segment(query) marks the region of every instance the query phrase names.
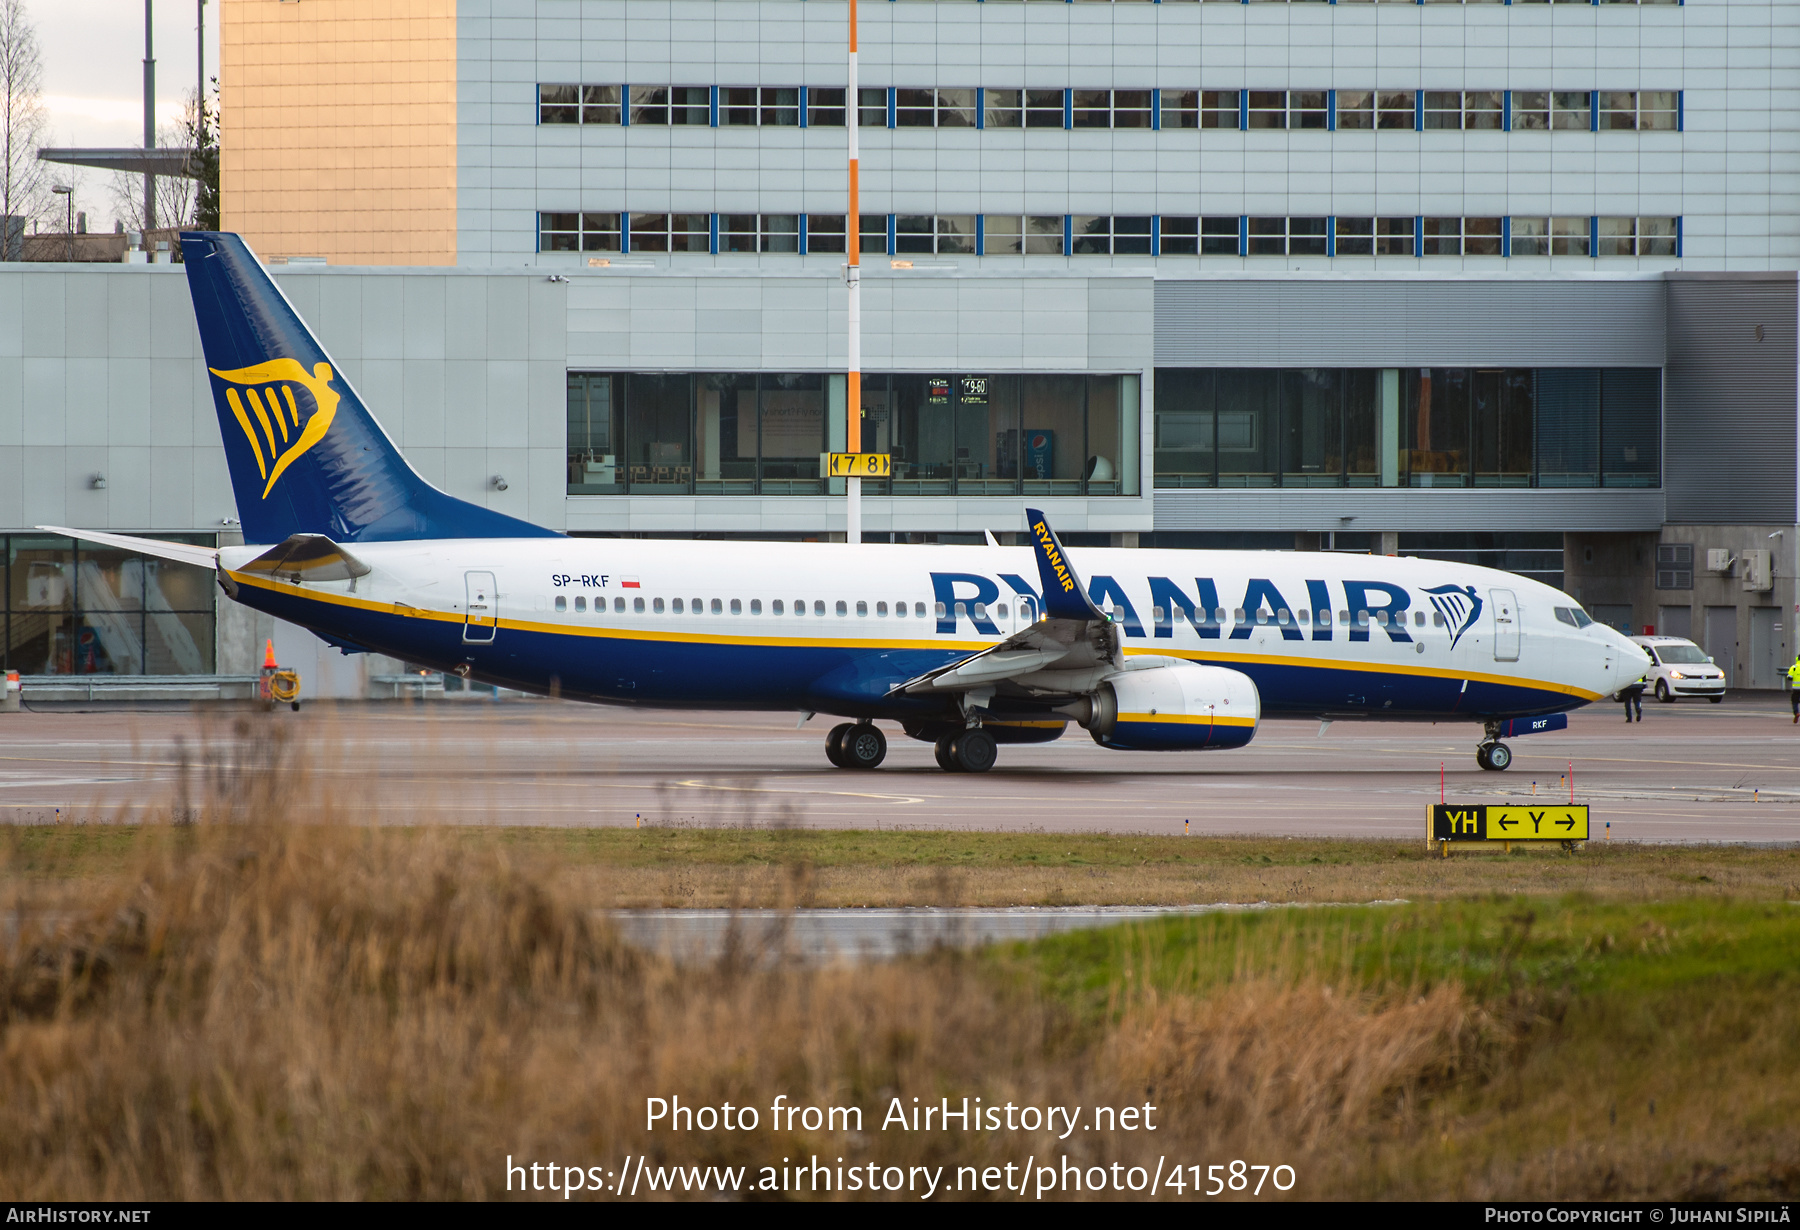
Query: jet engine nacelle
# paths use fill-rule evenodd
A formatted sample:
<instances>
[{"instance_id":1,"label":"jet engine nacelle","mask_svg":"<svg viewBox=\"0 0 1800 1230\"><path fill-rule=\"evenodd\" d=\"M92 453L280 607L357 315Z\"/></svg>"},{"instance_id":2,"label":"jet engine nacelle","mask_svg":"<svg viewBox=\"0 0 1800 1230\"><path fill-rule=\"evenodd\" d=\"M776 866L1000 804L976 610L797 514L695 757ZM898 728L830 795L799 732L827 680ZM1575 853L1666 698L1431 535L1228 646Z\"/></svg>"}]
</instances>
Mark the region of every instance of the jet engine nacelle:
<instances>
[{"instance_id":1,"label":"jet engine nacelle","mask_svg":"<svg viewBox=\"0 0 1800 1230\"><path fill-rule=\"evenodd\" d=\"M1187 751L1238 748L1252 741L1260 714L1259 696L1253 681L1240 671L1167 658L1156 665L1144 664L1106 677L1095 693L1063 711L1089 730L1096 743L1113 750L1152 751Z\"/></svg>"}]
</instances>

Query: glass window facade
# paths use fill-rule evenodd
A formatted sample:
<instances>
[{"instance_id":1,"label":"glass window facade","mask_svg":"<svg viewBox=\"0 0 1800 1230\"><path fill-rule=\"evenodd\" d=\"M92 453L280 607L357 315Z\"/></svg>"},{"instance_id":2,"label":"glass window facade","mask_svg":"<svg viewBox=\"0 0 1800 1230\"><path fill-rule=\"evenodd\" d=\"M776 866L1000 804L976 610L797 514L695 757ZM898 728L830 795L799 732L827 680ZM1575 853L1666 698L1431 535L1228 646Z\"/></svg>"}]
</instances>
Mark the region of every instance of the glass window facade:
<instances>
[{"instance_id":1,"label":"glass window facade","mask_svg":"<svg viewBox=\"0 0 1800 1230\"><path fill-rule=\"evenodd\" d=\"M893 455L893 478L863 481L869 494L1130 495L1138 493L1138 378L1114 375L1001 375L954 373L939 376L870 374L862 382L863 450ZM819 459L833 437L828 414L843 407L843 376L811 373L569 373L567 390L568 494L824 494Z\"/></svg>"},{"instance_id":2,"label":"glass window facade","mask_svg":"<svg viewBox=\"0 0 1800 1230\"><path fill-rule=\"evenodd\" d=\"M1660 486L1661 374L1659 369L1159 369L1156 375L1155 482L1158 487L1653 487Z\"/></svg>"},{"instance_id":3,"label":"glass window facade","mask_svg":"<svg viewBox=\"0 0 1800 1230\"><path fill-rule=\"evenodd\" d=\"M16 535L4 538L5 643L0 668L28 675L110 674L149 675L202 675L215 673L215 592L213 576L205 569L151 558L120 549L95 546L60 537ZM158 535L165 540L213 545L210 535Z\"/></svg>"}]
</instances>

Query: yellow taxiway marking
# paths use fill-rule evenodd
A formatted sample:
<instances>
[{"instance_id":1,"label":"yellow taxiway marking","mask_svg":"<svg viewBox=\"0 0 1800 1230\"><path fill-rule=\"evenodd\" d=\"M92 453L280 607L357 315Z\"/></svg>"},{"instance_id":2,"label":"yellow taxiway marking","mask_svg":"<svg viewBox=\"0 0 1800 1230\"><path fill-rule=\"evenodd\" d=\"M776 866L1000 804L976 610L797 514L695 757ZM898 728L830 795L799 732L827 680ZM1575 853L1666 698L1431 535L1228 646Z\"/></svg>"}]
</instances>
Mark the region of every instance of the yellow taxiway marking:
<instances>
[{"instance_id":1,"label":"yellow taxiway marking","mask_svg":"<svg viewBox=\"0 0 1800 1230\"><path fill-rule=\"evenodd\" d=\"M721 785L693 780L684 780L674 783L677 787L733 792L774 794L819 795L875 799L901 804L916 804L924 801L922 797L835 790L778 789L763 787Z\"/></svg>"}]
</instances>

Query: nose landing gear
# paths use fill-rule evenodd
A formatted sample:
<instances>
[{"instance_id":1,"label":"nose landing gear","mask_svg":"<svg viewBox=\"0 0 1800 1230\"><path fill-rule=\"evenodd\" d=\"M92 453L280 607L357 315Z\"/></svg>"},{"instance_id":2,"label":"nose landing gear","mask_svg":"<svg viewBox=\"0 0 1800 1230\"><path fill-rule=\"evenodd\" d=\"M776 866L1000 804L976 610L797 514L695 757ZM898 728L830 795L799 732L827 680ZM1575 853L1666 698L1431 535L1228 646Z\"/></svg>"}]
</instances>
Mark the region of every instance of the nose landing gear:
<instances>
[{"instance_id":1,"label":"nose landing gear","mask_svg":"<svg viewBox=\"0 0 1800 1230\"><path fill-rule=\"evenodd\" d=\"M829 733L826 744L827 758L834 766L849 769L869 770L878 767L885 758L888 746L881 730L870 722L840 724Z\"/></svg>"},{"instance_id":2,"label":"nose landing gear","mask_svg":"<svg viewBox=\"0 0 1800 1230\"><path fill-rule=\"evenodd\" d=\"M1503 771L1511 766L1513 755L1507 745L1499 741L1490 739L1480 744L1477 749L1476 756L1478 765L1484 770Z\"/></svg>"}]
</instances>

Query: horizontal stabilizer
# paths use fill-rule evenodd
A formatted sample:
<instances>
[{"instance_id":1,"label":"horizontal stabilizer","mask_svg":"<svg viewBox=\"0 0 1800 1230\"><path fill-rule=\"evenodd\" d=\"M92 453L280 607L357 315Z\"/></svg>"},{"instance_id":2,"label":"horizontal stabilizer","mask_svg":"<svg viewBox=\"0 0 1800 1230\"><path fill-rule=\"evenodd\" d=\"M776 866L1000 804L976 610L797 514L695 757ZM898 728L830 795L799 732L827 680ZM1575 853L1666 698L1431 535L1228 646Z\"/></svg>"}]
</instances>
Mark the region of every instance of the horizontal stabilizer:
<instances>
[{"instance_id":1,"label":"horizontal stabilizer","mask_svg":"<svg viewBox=\"0 0 1800 1230\"><path fill-rule=\"evenodd\" d=\"M37 526L38 530L114 547L211 570L216 567L217 549L188 543L177 543L133 536L52 526Z\"/></svg>"},{"instance_id":2,"label":"horizontal stabilizer","mask_svg":"<svg viewBox=\"0 0 1800 1230\"><path fill-rule=\"evenodd\" d=\"M367 575L372 568L322 534L296 534L236 569L241 572L262 574L297 583L348 580Z\"/></svg>"}]
</instances>

